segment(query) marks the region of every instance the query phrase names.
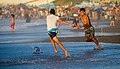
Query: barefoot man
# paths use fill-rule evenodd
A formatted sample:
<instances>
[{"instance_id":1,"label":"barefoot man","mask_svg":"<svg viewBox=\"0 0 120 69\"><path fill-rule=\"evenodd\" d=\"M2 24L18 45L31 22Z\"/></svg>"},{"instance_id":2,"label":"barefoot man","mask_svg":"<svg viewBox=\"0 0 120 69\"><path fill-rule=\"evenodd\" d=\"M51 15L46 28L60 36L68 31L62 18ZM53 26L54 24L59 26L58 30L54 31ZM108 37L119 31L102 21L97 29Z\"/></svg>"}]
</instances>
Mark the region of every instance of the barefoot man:
<instances>
[{"instance_id":1,"label":"barefoot man","mask_svg":"<svg viewBox=\"0 0 120 69\"><path fill-rule=\"evenodd\" d=\"M49 37L49 38L54 49L54 52L57 53L59 52L57 51L55 43L57 43L60 48L64 51L65 55L65 57L68 57L68 52L59 40L56 35L57 35L58 31L57 22L58 21L62 23L70 26L71 28L72 26L72 24L67 23L69 22L62 21L59 17L55 15L55 10L53 9L50 10L50 15L47 16L47 29Z\"/></svg>"},{"instance_id":2,"label":"barefoot man","mask_svg":"<svg viewBox=\"0 0 120 69\"><path fill-rule=\"evenodd\" d=\"M81 8L79 12L80 16L80 19L83 24L84 25L80 27L84 27L85 36L85 40L86 42L90 42L93 41L96 45L94 49L97 50L103 49L102 48L99 44L99 42L97 38L95 36L95 30L90 21L89 17L85 12L85 8Z\"/></svg>"}]
</instances>

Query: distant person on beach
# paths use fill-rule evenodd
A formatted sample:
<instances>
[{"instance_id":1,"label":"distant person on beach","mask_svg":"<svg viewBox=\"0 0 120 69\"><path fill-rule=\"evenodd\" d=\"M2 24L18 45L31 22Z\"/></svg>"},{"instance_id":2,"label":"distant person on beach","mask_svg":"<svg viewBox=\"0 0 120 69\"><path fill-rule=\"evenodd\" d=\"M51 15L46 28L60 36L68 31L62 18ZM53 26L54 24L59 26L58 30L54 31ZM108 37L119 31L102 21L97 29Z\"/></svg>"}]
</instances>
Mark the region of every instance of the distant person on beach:
<instances>
[{"instance_id":1,"label":"distant person on beach","mask_svg":"<svg viewBox=\"0 0 120 69\"><path fill-rule=\"evenodd\" d=\"M14 20L15 15L13 14L11 14L11 21L12 21L10 26L12 30L13 33L15 30L14 31L15 19Z\"/></svg>"},{"instance_id":2,"label":"distant person on beach","mask_svg":"<svg viewBox=\"0 0 120 69\"><path fill-rule=\"evenodd\" d=\"M96 23L95 27L96 25L97 27L99 22L98 21L100 18L100 14L99 10L95 10L94 13L94 19Z\"/></svg>"},{"instance_id":3,"label":"distant person on beach","mask_svg":"<svg viewBox=\"0 0 120 69\"><path fill-rule=\"evenodd\" d=\"M91 23L89 16L85 13L85 8L81 8L78 13L80 14L80 19L83 24L84 25L80 27L82 28L83 27L84 28L85 36L85 41L87 42L91 42L91 41L95 42L95 43L97 46L96 45L94 49L97 50L103 49L102 48L99 44L99 42L97 38L95 36L95 30Z\"/></svg>"},{"instance_id":4,"label":"distant person on beach","mask_svg":"<svg viewBox=\"0 0 120 69\"><path fill-rule=\"evenodd\" d=\"M59 17L55 15L55 11L56 10L52 9L51 8L50 13L47 17L47 29L50 41L51 41L51 43L54 48L54 52L57 53L59 52L57 51L55 43L57 43L60 48L64 51L66 57L70 56L68 54L68 52L61 43L57 37L58 29L57 25L57 21L58 21L62 23L70 26L71 28L72 26L72 24L67 23L69 22L62 21Z\"/></svg>"},{"instance_id":5,"label":"distant person on beach","mask_svg":"<svg viewBox=\"0 0 120 69\"><path fill-rule=\"evenodd\" d=\"M31 19L28 13L25 14L26 22L26 23L30 23Z\"/></svg>"},{"instance_id":6,"label":"distant person on beach","mask_svg":"<svg viewBox=\"0 0 120 69\"><path fill-rule=\"evenodd\" d=\"M110 23L110 27L115 26L115 8L113 8L111 12L111 16Z\"/></svg>"}]
</instances>

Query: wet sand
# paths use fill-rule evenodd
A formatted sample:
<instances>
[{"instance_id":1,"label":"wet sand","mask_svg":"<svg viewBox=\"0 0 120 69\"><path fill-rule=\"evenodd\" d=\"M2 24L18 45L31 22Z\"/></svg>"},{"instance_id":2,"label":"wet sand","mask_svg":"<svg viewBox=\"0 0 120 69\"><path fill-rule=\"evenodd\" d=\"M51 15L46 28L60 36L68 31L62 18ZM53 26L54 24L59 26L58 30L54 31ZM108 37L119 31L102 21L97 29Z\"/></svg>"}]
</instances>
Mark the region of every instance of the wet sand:
<instances>
[{"instance_id":1,"label":"wet sand","mask_svg":"<svg viewBox=\"0 0 120 69\"><path fill-rule=\"evenodd\" d=\"M36 43L32 42L30 43L20 43L0 44L0 69L119 69L120 67L120 63L119 65L120 59L120 44L102 43L103 47L104 45L104 50L93 50L93 48L95 45L94 43L80 42L62 42L62 43L66 48L69 52L70 56L69 58L65 58L63 51L57 46L58 54L54 54L53 47L52 47L50 42L45 42L39 43L41 42ZM39 47L41 52L43 52L44 53L36 54L32 54L32 51L35 46Z\"/></svg>"}]
</instances>

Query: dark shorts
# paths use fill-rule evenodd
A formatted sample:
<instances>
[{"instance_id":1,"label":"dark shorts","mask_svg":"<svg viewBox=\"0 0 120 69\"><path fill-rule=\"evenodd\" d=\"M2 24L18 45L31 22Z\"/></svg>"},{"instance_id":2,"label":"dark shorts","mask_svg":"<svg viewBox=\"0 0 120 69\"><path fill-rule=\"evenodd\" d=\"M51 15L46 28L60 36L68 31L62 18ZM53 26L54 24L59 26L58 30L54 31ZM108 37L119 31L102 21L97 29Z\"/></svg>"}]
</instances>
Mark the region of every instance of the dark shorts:
<instances>
[{"instance_id":1,"label":"dark shorts","mask_svg":"<svg viewBox=\"0 0 120 69\"><path fill-rule=\"evenodd\" d=\"M55 32L48 32L48 35L52 38L53 38L58 34Z\"/></svg>"},{"instance_id":2,"label":"dark shorts","mask_svg":"<svg viewBox=\"0 0 120 69\"><path fill-rule=\"evenodd\" d=\"M85 30L85 33L86 41L92 41L92 36L94 36L94 33L95 31L93 26L90 27Z\"/></svg>"},{"instance_id":3,"label":"dark shorts","mask_svg":"<svg viewBox=\"0 0 120 69\"><path fill-rule=\"evenodd\" d=\"M94 27L92 26L86 29L85 30L85 34L90 34L95 32Z\"/></svg>"}]
</instances>

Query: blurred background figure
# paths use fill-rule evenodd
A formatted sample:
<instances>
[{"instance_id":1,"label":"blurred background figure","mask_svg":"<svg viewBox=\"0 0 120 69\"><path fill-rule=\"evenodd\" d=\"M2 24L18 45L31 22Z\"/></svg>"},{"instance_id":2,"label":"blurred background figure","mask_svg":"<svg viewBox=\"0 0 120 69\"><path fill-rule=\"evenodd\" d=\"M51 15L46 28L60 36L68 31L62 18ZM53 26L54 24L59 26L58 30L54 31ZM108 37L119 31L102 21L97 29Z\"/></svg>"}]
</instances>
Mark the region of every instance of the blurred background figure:
<instances>
[{"instance_id":1,"label":"blurred background figure","mask_svg":"<svg viewBox=\"0 0 120 69\"><path fill-rule=\"evenodd\" d=\"M111 16L110 21L110 27L115 26L115 17L116 13L115 12L115 8L113 7L110 13L110 18Z\"/></svg>"},{"instance_id":2,"label":"blurred background figure","mask_svg":"<svg viewBox=\"0 0 120 69\"><path fill-rule=\"evenodd\" d=\"M11 23L10 28L11 26L12 32L16 31L14 30L15 22L15 18L14 20L15 15L13 14L11 14Z\"/></svg>"}]
</instances>

